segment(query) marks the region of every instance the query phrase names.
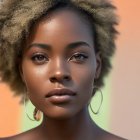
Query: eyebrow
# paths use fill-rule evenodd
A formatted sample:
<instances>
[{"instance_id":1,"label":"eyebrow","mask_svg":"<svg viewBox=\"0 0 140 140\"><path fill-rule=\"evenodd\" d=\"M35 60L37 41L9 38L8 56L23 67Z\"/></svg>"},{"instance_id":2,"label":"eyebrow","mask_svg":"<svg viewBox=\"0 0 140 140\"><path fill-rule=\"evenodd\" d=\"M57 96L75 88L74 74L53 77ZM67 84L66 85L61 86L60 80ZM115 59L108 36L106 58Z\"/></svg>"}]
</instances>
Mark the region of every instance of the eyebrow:
<instances>
[{"instance_id":1,"label":"eyebrow","mask_svg":"<svg viewBox=\"0 0 140 140\"><path fill-rule=\"evenodd\" d=\"M91 48L89 44L83 41L77 41L79 42L74 42L67 45L66 50L72 50L83 46L87 47L86 46L90 48ZM38 43L34 43L30 45L27 47L29 49L36 46L37 47L45 49L49 51L51 51L51 47L52 49L51 45L47 44Z\"/></svg>"},{"instance_id":2,"label":"eyebrow","mask_svg":"<svg viewBox=\"0 0 140 140\"><path fill-rule=\"evenodd\" d=\"M91 48L89 44L83 41L79 41L79 42L70 43L67 47L68 50L70 50L83 46L87 47L86 46L90 48Z\"/></svg>"},{"instance_id":3,"label":"eyebrow","mask_svg":"<svg viewBox=\"0 0 140 140\"><path fill-rule=\"evenodd\" d=\"M39 43L34 43L30 44L27 48L29 49L36 46L37 47L45 49L49 51L51 50L51 45Z\"/></svg>"}]
</instances>

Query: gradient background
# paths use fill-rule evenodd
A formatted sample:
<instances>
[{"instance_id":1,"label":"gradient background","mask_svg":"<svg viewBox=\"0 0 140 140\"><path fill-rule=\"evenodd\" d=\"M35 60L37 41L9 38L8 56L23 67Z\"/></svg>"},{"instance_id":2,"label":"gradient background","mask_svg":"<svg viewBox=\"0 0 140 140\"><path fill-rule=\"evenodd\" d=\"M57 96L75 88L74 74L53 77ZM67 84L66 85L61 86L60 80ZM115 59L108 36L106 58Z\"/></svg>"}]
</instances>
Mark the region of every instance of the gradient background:
<instances>
[{"instance_id":1,"label":"gradient background","mask_svg":"<svg viewBox=\"0 0 140 140\"><path fill-rule=\"evenodd\" d=\"M113 0L118 9L118 14L120 17L120 24L118 28L120 32L120 35L117 40L117 51L115 56L112 61L114 67L110 75L106 79L106 86L102 90L104 97L103 105L98 115L94 115L91 113L92 116L97 123L99 125L105 129L113 133L121 136L126 138L130 140L139 140L140 138L140 89L139 90L140 82L140 77L138 72L140 72L140 42L139 44L140 38L140 32L139 28L140 24L140 1L136 0L134 1L122 0ZM0 85L0 137L10 136L15 134L20 133L38 125L39 124L29 121L25 114L23 106L19 105L20 97L14 97L10 90L8 86L2 83ZM29 104L27 107L29 113L33 111L33 107ZM97 97L97 103L100 98L101 97ZM93 104L94 108L98 107Z\"/></svg>"}]
</instances>

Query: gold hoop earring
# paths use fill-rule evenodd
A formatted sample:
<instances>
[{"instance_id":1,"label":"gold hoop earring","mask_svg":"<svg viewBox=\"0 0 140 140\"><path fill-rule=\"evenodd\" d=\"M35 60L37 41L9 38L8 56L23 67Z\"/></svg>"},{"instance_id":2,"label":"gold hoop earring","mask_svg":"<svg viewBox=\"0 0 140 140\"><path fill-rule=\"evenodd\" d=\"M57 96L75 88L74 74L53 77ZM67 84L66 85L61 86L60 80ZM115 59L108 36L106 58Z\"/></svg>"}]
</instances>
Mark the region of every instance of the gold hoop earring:
<instances>
[{"instance_id":1,"label":"gold hoop earring","mask_svg":"<svg viewBox=\"0 0 140 140\"><path fill-rule=\"evenodd\" d=\"M30 117L27 112L27 108L26 108L27 101L26 100L27 100L27 98L26 95L24 96L24 109L25 109L25 113L29 120L31 120L31 121L40 121L41 118L41 111L36 108L34 109L34 111L33 111L33 118ZM34 118L34 119L33 119Z\"/></svg>"},{"instance_id":2,"label":"gold hoop earring","mask_svg":"<svg viewBox=\"0 0 140 140\"><path fill-rule=\"evenodd\" d=\"M93 114L97 115L99 112L102 105L103 99L103 95L101 89L97 87L94 87L93 90L97 90L100 91L101 97L101 101L99 107L97 111L94 111L91 105L91 101L89 105L91 111L92 111Z\"/></svg>"},{"instance_id":3,"label":"gold hoop earring","mask_svg":"<svg viewBox=\"0 0 140 140\"><path fill-rule=\"evenodd\" d=\"M41 111L36 108L35 107L33 115L35 120L38 121L40 121L41 117Z\"/></svg>"}]
</instances>

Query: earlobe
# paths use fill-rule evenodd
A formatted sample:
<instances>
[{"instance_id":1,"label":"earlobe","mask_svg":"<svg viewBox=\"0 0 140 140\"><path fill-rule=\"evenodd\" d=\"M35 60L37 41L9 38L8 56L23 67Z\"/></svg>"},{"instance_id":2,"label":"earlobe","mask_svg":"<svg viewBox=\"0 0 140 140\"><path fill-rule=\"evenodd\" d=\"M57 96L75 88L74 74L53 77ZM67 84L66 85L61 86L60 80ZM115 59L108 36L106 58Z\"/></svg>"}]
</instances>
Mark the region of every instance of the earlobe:
<instances>
[{"instance_id":1,"label":"earlobe","mask_svg":"<svg viewBox=\"0 0 140 140\"><path fill-rule=\"evenodd\" d=\"M96 64L96 70L95 79L98 79L100 75L102 66L102 63L101 52L97 52L96 57L96 62L97 66Z\"/></svg>"}]
</instances>

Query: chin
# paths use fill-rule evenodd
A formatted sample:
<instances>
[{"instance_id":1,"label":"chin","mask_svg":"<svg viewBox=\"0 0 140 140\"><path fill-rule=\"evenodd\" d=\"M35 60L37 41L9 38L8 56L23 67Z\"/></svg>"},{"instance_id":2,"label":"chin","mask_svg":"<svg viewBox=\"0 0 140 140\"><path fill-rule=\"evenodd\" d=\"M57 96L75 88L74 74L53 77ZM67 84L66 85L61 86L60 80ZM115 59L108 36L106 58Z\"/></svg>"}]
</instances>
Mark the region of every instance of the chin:
<instances>
[{"instance_id":1,"label":"chin","mask_svg":"<svg viewBox=\"0 0 140 140\"><path fill-rule=\"evenodd\" d=\"M78 111L72 109L60 108L56 108L58 109L53 110L50 112L48 112L44 113L44 117L46 117L52 119L59 120L63 120L70 119L76 116L78 113L77 114Z\"/></svg>"}]
</instances>

